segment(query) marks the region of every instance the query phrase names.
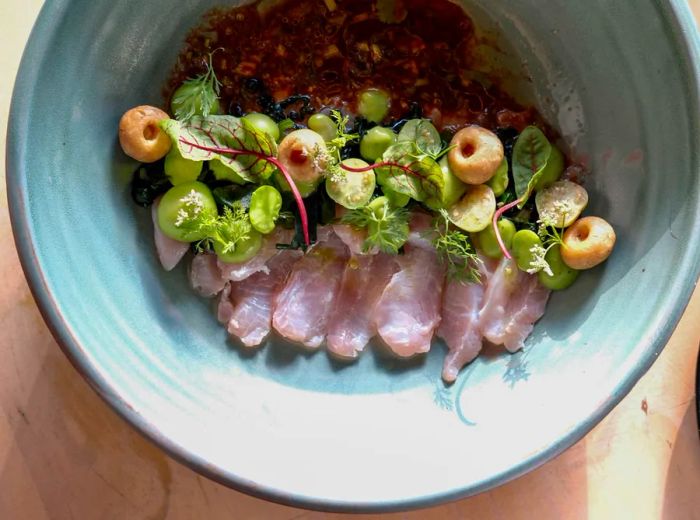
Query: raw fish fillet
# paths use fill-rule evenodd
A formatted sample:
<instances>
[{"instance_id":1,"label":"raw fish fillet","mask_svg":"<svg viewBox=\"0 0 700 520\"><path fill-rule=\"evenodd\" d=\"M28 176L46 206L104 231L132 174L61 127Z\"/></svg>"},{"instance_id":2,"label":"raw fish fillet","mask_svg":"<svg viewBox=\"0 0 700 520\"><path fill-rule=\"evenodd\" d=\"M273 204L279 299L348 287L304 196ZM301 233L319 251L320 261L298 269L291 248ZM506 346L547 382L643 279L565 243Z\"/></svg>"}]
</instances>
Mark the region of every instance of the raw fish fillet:
<instances>
[{"instance_id":1,"label":"raw fish fillet","mask_svg":"<svg viewBox=\"0 0 700 520\"><path fill-rule=\"evenodd\" d=\"M166 271L171 271L182 259L189 249L190 245L189 243L177 241L164 235L160 229L157 220L157 209L160 199L157 199L152 206L151 210L154 227L154 237L157 254L161 264Z\"/></svg>"},{"instance_id":2,"label":"raw fish fillet","mask_svg":"<svg viewBox=\"0 0 700 520\"><path fill-rule=\"evenodd\" d=\"M227 283L225 279L221 276L216 255L212 253L197 254L192 261L189 272L189 278L191 287L200 295L204 297L211 297L216 295L222 291Z\"/></svg>"},{"instance_id":3,"label":"raw fish fillet","mask_svg":"<svg viewBox=\"0 0 700 520\"><path fill-rule=\"evenodd\" d=\"M270 260L267 265L269 273L259 272L240 282L235 282L231 284L229 299L232 305L230 313L225 313L227 329L231 335L240 339L244 346L251 347L260 345L269 334L272 327L273 301L276 294L284 285L294 265L303 255L300 251L286 251L281 251Z\"/></svg>"},{"instance_id":4,"label":"raw fish fillet","mask_svg":"<svg viewBox=\"0 0 700 520\"><path fill-rule=\"evenodd\" d=\"M353 255L345 268L340 290L330 322L327 340L327 347L329 351L343 358L354 359L364 349L369 341L377 332L373 316L376 304L398 267L393 257L385 254L376 255Z\"/></svg>"},{"instance_id":5,"label":"raw fish fillet","mask_svg":"<svg viewBox=\"0 0 700 520\"><path fill-rule=\"evenodd\" d=\"M490 342L497 345L504 345L509 351L514 352L520 350L524 345L525 340L533 330L535 322L541 318L544 313L550 292L539 283L536 275L530 275L519 270L513 261L504 258L490 279L485 293L482 307L479 313L479 318L482 335Z\"/></svg>"},{"instance_id":6,"label":"raw fish fillet","mask_svg":"<svg viewBox=\"0 0 700 520\"><path fill-rule=\"evenodd\" d=\"M451 280L447 280L444 291L442 305L442 320L437 335L443 339L448 347L448 352L443 364L442 378L449 383L455 381L460 370L467 364L477 357L482 347L482 336L479 323L479 312L482 306L486 286L496 266L493 261L482 257L480 269L481 277L478 282L469 283Z\"/></svg>"},{"instance_id":7,"label":"raw fish fillet","mask_svg":"<svg viewBox=\"0 0 700 520\"><path fill-rule=\"evenodd\" d=\"M274 329L285 338L300 343L309 348L318 348L326 337L329 319L334 307L335 299L338 294L342 277L349 255L348 247L333 233L328 233L329 237L327 241L320 241L309 250L307 254L295 264L286 284L277 296L274 303L273 324Z\"/></svg>"},{"instance_id":8,"label":"raw fish fillet","mask_svg":"<svg viewBox=\"0 0 700 520\"><path fill-rule=\"evenodd\" d=\"M433 334L440 322L441 303L445 272L436 252L424 234L430 224L430 217L421 213L413 215L411 223L411 232L404 254L396 257L399 268L385 289L375 309L374 316L379 335L393 353L401 357L408 357L429 351Z\"/></svg>"},{"instance_id":9,"label":"raw fish fillet","mask_svg":"<svg viewBox=\"0 0 700 520\"><path fill-rule=\"evenodd\" d=\"M236 282L241 281L258 272L269 273L267 262L279 252L277 244L290 242L293 236L294 232L286 229L278 228L275 232L265 237L262 248L253 258L246 262L237 264L231 264L219 261L219 267L225 280Z\"/></svg>"}]
</instances>

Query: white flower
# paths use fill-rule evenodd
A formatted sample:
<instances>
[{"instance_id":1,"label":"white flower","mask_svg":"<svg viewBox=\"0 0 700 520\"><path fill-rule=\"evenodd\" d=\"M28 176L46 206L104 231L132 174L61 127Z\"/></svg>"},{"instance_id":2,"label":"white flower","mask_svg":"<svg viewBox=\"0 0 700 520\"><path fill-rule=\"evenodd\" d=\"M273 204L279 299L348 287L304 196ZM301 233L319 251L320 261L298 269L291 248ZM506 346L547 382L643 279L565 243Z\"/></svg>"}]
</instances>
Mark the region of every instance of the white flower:
<instances>
[{"instance_id":1,"label":"white flower","mask_svg":"<svg viewBox=\"0 0 700 520\"><path fill-rule=\"evenodd\" d=\"M534 274L540 271L544 271L548 276L553 276L552 270L545 258L546 252L545 248L542 245L536 244L528 251L532 254L532 258L530 262L530 269L526 270L530 274Z\"/></svg>"},{"instance_id":2,"label":"white flower","mask_svg":"<svg viewBox=\"0 0 700 520\"><path fill-rule=\"evenodd\" d=\"M181 208L180 207L177 214L177 218L175 222L175 227L180 227L190 218L188 212Z\"/></svg>"},{"instance_id":3,"label":"white flower","mask_svg":"<svg viewBox=\"0 0 700 520\"><path fill-rule=\"evenodd\" d=\"M562 200L558 200L551 203L551 206L542 211L540 217L540 222L546 226L553 227L563 227L563 223L565 222L568 215L572 214L576 211L570 201Z\"/></svg>"}]
</instances>

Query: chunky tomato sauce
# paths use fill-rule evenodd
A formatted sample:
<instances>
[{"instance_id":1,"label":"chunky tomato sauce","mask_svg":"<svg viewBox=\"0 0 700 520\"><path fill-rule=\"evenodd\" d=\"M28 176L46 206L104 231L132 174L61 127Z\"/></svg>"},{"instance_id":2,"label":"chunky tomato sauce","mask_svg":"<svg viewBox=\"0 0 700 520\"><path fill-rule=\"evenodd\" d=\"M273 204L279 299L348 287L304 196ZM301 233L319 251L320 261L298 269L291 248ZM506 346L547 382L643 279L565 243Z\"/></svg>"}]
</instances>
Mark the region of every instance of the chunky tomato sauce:
<instances>
[{"instance_id":1,"label":"chunky tomato sauce","mask_svg":"<svg viewBox=\"0 0 700 520\"><path fill-rule=\"evenodd\" d=\"M217 9L207 14L202 25L189 34L165 93L167 97L184 79L203 73L208 53L215 50L213 61L215 71L222 84L222 108L235 115L251 111L275 112L301 122L309 113L324 107L346 108L353 113L358 92L367 87L381 88L392 94L391 118L424 116L431 118L438 128L476 123L489 128L510 127L522 128L533 121L536 112L521 106L494 84L484 85L476 80L471 66L476 41L473 23L460 6L446 0L291 0L279 2L264 1L231 9Z\"/></svg>"}]
</instances>

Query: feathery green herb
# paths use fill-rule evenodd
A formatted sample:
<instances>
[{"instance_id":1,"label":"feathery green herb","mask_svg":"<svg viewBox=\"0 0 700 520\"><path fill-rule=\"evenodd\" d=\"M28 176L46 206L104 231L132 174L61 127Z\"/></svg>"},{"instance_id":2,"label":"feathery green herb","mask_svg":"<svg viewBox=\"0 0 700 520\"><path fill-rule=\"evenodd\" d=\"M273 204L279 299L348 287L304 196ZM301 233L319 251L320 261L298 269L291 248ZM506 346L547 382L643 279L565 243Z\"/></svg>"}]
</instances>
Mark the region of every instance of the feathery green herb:
<instances>
[{"instance_id":1,"label":"feathery green herb","mask_svg":"<svg viewBox=\"0 0 700 520\"><path fill-rule=\"evenodd\" d=\"M481 262L468 236L452 224L446 211L442 208L434 221L432 243L447 268L448 277L452 280L464 283L474 283L480 281L480 275L479 266Z\"/></svg>"},{"instance_id":2,"label":"feathery green herb","mask_svg":"<svg viewBox=\"0 0 700 520\"><path fill-rule=\"evenodd\" d=\"M374 249L390 254L397 254L408 238L409 230L409 212L403 208L394 208L386 204L379 208L372 208L368 206L347 212L341 219L341 223L348 224L359 229L367 229L367 234L363 248L366 253Z\"/></svg>"},{"instance_id":3,"label":"feathery green herb","mask_svg":"<svg viewBox=\"0 0 700 520\"><path fill-rule=\"evenodd\" d=\"M211 115L219 99L220 90L221 84L217 78L212 63L212 58L213 53L209 54L206 72L196 77L185 80L180 88L174 94L172 102L175 118L184 122L188 121L196 115L200 115L204 117Z\"/></svg>"}]
</instances>

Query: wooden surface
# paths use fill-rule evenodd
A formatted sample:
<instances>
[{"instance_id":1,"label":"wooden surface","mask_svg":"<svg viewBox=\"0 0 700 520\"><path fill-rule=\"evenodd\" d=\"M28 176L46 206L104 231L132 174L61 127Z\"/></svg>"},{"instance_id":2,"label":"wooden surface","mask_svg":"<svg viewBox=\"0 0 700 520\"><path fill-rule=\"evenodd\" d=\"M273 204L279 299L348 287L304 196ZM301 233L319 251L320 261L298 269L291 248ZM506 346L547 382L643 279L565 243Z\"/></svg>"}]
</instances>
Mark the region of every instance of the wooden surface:
<instances>
[{"instance_id":1,"label":"wooden surface","mask_svg":"<svg viewBox=\"0 0 700 520\"><path fill-rule=\"evenodd\" d=\"M344 516L313 513L264 502L230 490L204 478L173 461L134 432L97 397L66 360L42 321L25 282L12 241L3 177L0 187L0 314L0 519L297 519L340 518ZM700 519L700 441L695 417L694 376L700 333L700 290L697 291L669 344L654 366L630 394L592 433L558 458L522 478L471 499L423 511L393 515L386 518L437 519L659 519ZM41 3L37 0L1 1L0 26L3 42L0 52L0 142L4 142L5 125L12 84L23 46ZM700 12L700 0L690 0L696 12Z\"/></svg>"}]
</instances>

